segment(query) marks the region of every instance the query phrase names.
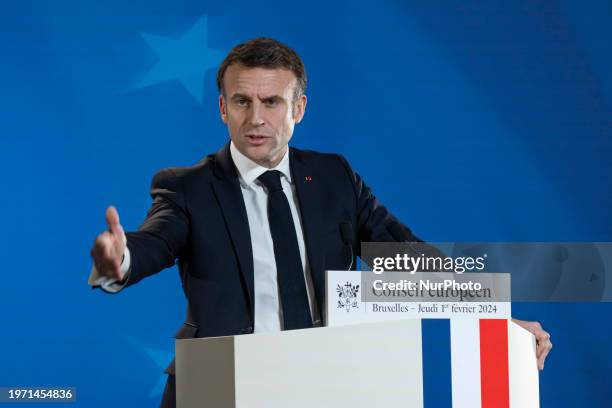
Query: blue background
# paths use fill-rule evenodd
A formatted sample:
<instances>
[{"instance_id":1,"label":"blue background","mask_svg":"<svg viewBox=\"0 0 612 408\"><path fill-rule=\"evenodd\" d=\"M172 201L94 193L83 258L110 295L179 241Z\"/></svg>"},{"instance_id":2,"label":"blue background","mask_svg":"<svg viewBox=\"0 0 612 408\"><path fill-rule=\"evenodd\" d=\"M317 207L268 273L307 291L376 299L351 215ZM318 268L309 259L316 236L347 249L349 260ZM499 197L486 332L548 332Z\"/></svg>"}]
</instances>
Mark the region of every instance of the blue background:
<instances>
[{"instance_id":1,"label":"blue background","mask_svg":"<svg viewBox=\"0 0 612 408\"><path fill-rule=\"evenodd\" d=\"M214 78L217 59L237 43L258 36L272 36L294 47L305 61L309 76L307 115L292 139L293 146L343 153L374 189L378 197L420 236L431 241L612 241L611 129L612 107L612 6L610 2L520 1L384 1L271 2L225 1L89 1L7 2L0 13L0 150L3 270L0 284L0 386L77 386L79 406L157 406L165 378L161 372L171 358L174 332L183 320L185 304L175 268L165 271L116 296L88 289L89 250L95 236L105 228L104 210L109 203L118 206L126 230L138 228L150 203L148 191L151 176L161 167L192 164L224 144L228 134L218 116ZM542 407L606 407L612 400L608 379L612 365L610 304L565 304L515 304L515 317L541 321L552 334L555 347L541 376Z\"/></svg>"}]
</instances>

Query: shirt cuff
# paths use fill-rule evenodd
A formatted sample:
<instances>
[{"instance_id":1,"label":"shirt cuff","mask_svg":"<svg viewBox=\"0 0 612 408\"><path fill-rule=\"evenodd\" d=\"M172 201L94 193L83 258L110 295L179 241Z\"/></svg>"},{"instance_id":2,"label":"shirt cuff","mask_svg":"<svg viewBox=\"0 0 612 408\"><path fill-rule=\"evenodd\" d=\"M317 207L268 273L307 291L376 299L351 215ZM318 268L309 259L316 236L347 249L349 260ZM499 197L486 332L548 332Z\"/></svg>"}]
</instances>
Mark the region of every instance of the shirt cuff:
<instances>
[{"instance_id":1,"label":"shirt cuff","mask_svg":"<svg viewBox=\"0 0 612 408\"><path fill-rule=\"evenodd\" d=\"M120 268L121 273L124 278L121 282L115 278L111 278L99 275L99 274L94 264L92 267L91 272L87 283L94 288L100 287L103 290L110 293L116 293L123 289L128 281L131 263L131 253L126 245L123 258Z\"/></svg>"}]
</instances>

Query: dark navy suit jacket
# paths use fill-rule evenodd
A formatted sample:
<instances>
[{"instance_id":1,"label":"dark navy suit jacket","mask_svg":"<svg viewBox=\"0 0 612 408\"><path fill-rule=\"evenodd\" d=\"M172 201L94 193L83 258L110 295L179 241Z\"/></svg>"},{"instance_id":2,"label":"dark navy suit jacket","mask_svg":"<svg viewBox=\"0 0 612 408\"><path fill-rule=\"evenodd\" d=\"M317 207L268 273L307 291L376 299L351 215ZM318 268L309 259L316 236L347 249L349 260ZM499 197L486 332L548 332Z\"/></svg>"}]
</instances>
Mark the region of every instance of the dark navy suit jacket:
<instances>
[{"instance_id":1,"label":"dark navy suit jacket","mask_svg":"<svg viewBox=\"0 0 612 408\"><path fill-rule=\"evenodd\" d=\"M154 176L151 192L153 202L145 221L138 231L127 234L127 244L131 253L131 268L127 287L152 274L178 263L183 289L188 301L187 320L177 334L177 338L220 336L252 333L254 325L254 280L253 259L247 215L236 169L232 160L228 144L215 154L207 157L195 166L163 169ZM290 168L297 193L303 228L305 244L319 309L324 311L324 270L346 269L351 262L351 256L359 255L361 242L376 241L394 241L387 230L388 223L396 220L377 200L372 193L343 157L335 154L326 154L290 148ZM344 222L351 223L353 248L352 253L342 236L339 224ZM172 364L166 372L174 375L174 368Z\"/></svg>"}]
</instances>

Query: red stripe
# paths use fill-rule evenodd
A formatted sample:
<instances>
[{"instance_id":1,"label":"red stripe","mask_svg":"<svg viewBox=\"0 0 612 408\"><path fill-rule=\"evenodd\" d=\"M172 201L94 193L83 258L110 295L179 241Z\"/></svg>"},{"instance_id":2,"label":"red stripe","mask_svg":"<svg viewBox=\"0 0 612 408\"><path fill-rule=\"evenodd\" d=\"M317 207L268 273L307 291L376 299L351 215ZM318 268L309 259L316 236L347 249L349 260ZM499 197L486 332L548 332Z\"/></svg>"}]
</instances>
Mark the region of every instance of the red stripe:
<instances>
[{"instance_id":1,"label":"red stripe","mask_svg":"<svg viewBox=\"0 0 612 408\"><path fill-rule=\"evenodd\" d=\"M508 350L508 331L507 320L503 319L482 319L480 322L480 353L481 375L481 396L482 408L509 408L509 373Z\"/></svg>"}]
</instances>

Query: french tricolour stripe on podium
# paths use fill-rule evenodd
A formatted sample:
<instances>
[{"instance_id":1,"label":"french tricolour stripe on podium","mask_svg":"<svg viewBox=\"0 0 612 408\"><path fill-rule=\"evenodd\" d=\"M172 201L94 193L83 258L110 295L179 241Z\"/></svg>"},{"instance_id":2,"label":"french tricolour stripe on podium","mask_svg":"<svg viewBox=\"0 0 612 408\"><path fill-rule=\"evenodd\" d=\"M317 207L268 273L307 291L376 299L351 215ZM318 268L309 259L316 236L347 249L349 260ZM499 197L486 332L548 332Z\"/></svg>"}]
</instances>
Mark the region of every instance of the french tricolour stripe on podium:
<instances>
[{"instance_id":1,"label":"french tricolour stripe on podium","mask_svg":"<svg viewBox=\"0 0 612 408\"><path fill-rule=\"evenodd\" d=\"M422 324L423 372L423 393L424 407L483 408L524 408L539 407L537 371L533 344L528 333L510 321L503 319L478 320L474 319L423 319Z\"/></svg>"}]
</instances>

